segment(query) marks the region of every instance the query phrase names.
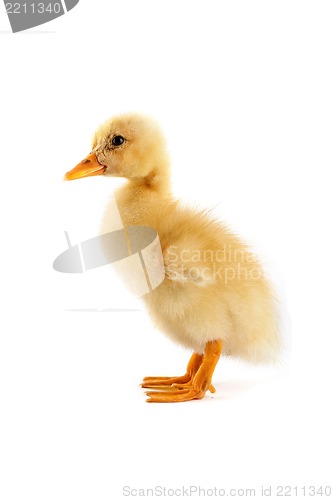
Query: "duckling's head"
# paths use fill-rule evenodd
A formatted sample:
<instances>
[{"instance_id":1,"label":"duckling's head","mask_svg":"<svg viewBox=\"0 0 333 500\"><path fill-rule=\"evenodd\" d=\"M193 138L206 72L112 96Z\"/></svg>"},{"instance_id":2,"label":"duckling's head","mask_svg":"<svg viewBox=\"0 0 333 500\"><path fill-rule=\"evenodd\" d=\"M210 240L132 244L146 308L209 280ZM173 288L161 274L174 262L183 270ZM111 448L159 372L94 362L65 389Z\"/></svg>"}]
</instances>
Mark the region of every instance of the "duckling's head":
<instances>
[{"instance_id":1,"label":"duckling's head","mask_svg":"<svg viewBox=\"0 0 333 500\"><path fill-rule=\"evenodd\" d=\"M164 139L156 123L151 119L141 115L127 114L112 118L100 126L93 137L91 153L73 169L65 175L65 180L73 180L83 177L99 175L122 177L153 184L159 180L168 178L169 173L168 160Z\"/></svg>"}]
</instances>

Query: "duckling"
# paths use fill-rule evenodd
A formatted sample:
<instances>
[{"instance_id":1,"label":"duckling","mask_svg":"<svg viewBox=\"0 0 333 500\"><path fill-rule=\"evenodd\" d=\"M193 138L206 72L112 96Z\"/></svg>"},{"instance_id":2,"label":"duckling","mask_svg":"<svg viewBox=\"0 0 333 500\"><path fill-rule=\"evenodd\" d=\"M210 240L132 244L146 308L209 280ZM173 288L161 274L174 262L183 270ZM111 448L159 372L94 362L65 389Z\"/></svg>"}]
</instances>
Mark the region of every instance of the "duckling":
<instances>
[{"instance_id":1,"label":"duckling","mask_svg":"<svg viewBox=\"0 0 333 500\"><path fill-rule=\"evenodd\" d=\"M185 206L172 195L170 180L170 164L164 138L155 121L145 116L134 114L125 114L113 118L104 123L96 132L93 139L91 153L79 164L65 175L66 181L89 176L122 177L128 181L116 191L115 196L124 226L147 226L156 230L159 236L165 267L165 280L143 298L155 325L172 339L193 351L184 375L172 377L151 376L143 378L142 387L147 389L148 402L182 402L203 398L208 390L213 393L212 376L222 353L256 363L276 361L280 346L276 301L271 285L265 276L261 264L242 241L220 222L216 220L206 211L199 211Z\"/></svg>"}]
</instances>

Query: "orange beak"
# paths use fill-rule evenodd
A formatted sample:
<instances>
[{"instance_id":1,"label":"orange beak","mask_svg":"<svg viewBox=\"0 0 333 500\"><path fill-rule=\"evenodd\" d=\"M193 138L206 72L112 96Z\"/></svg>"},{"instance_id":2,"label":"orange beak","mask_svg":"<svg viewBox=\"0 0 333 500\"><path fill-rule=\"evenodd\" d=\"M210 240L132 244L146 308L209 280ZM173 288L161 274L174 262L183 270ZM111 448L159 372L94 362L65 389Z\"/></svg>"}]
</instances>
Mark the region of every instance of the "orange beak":
<instances>
[{"instance_id":1,"label":"orange beak","mask_svg":"<svg viewBox=\"0 0 333 500\"><path fill-rule=\"evenodd\" d=\"M65 180L73 180L84 177L100 175L104 174L107 167L99 163L97 158L96 153L90 153L87 157L71 170L65 174Z\"/></svg>"}]
</instances>

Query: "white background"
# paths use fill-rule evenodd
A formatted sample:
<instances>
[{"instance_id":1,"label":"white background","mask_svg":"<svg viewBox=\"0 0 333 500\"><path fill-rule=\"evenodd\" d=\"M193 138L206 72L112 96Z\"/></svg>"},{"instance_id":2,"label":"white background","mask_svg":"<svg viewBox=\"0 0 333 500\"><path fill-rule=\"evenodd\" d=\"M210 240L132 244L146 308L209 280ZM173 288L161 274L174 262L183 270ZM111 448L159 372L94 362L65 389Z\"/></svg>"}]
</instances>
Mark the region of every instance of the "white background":
<instances>
[{"instance_id":1,"label":"white background","mask_svg":"<svg viewBox=\"0 0 333 500\"><path fill-rule=\"evenodd\" d=\"M333 8L331 2L285 1L149 1L81 1L70 13L44 26L13 35L3 8L0 18L1 82L0 102L1 152L1 275L0 420L0 499L97 499L122 498L122 488L175 487L193 485L212 488L256 488L259 498L262 485L318 486L332 483L332 246L331 242L333 102ZM216 207L215 211L258 250L275 280L284 304L284 337L292 324L292 355L279 369L247 366L235 360L221 359L215 373L216 394L187 404L147 405L139 383L144 375L182 375L191 352L174 345L153 327L138 298L131 297L108 268L77 276L57 273L52 268L53 259L67 247L63 230L68 230L73 241L97 234L104 204L117 182L111 179L95 178L64 184L61 177L90 151L90 139L97 125L113 114L125 111L142 111L156 117L166 134L172 160L174 191L186 201ZM90 308L100 312L69 311Z\"/></svg>"}]
</instances>

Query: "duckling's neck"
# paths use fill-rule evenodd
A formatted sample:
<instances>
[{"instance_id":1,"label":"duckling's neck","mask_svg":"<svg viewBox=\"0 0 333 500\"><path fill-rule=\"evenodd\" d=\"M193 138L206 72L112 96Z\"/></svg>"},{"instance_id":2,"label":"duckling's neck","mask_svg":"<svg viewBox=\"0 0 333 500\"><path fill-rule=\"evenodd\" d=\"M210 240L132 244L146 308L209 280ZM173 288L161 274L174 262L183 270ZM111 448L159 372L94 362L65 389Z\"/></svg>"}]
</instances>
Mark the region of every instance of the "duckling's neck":
<instances>
[{"instance_id":1,"label":"duckling's neck","mask_svg":"<svg viewBox=\"0 0 333 500\"><path fill-rule=\"evenodd\" d=\"M152 225L156 215L156 211L168 200L172 199L169 171L169 168L163 168L163 174L159 171L153 172L145 178L137 179L128 179L125 185L118 189L115 194L122 221L125 226L136 225Z\"/></svg>"}]
</instances>

